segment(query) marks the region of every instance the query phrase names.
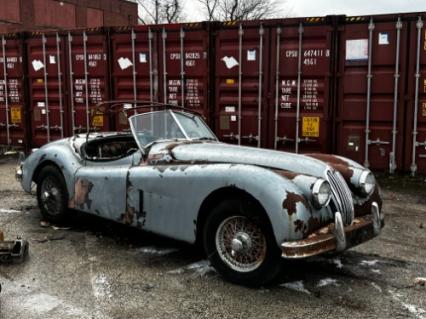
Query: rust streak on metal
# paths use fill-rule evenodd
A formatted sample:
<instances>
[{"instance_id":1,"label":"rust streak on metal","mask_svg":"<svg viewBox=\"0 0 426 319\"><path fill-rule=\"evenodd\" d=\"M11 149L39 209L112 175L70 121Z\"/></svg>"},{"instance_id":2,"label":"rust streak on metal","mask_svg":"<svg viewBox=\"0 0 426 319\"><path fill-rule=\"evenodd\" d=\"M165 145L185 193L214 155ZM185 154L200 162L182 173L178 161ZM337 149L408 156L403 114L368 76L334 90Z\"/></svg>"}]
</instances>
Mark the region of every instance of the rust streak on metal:
<instances>
[{"instance_id":1,"label":"rust streak on metal","mask_svg":"<svg viewBox=\"0 0 426 319\"><path fill-rule=\"evenodd\" d=\"M69 208L74 208L85 205L86 203L90 209L91 201L88 196L93 187L93 183L87 180L81 178L77 178L74 189L74 197L70 199L68 204Z\"/></svg>"},{"instance_id":2,"label":"rust streak on metal","mask_svg":"<svg viewBox=\"0 0 426 319\"><path fill-rule=\"evenodd\" d=\"M307 226L305 224L303 220L297 219L298 220L294 221L295 228L295 232L299 232L299 231L303 233L307 232L306 231Z\"/></svg>"},{"instance_id":3,"label":"rust streak on metal","mask_svg":"<svg viewBox=\"0 0 426 319\"><path fill-rule=\"evenodd\" d=\"M130 207L129 206L125 213L123 213L120 217L121 222L127 225L129 225L133 224L134 218L135 214L136 216L135 209L136 208Z\"/></svg>"},{"instance_id":4,"label":"rust streak on metal","mask_svg":"<svg viewBox=\"0 0 426 319\"><path fill-rule=\"evenodd\" d=\"M289 171L283 170L275 170L275 169L271 171L273 171L277 174L287 179L292 180L298 176L300 175L300 174Z\"/></svg>"},{"instance_id":5,"label":"rust streak on metal","mask_svg":"<svg viewBox=\"0 0 426 319\"><path fill-rule=\"evenodd\" d=\"M283 202L283 208L287 210L289 216L293 215L292 214L296 213L296 204L299 202L303 204L306 208L309 211L309 207L304 197L301 195L291 192L287 192L285 200Z\"/></svg>"},{"instance_id":6,"label":"rust streak on metal","mask_svg":"<svg viewBox=\"0 0 426 319\"><path fill-rule=\"evenodd\" d=\"M353 170L349 164L349 163L335 156L327 154L305 154L308 156L325 162L341 173L345 179L345 180L349 181L351 177L352 177L354 173Z\"/></svg>"}]
</instances>

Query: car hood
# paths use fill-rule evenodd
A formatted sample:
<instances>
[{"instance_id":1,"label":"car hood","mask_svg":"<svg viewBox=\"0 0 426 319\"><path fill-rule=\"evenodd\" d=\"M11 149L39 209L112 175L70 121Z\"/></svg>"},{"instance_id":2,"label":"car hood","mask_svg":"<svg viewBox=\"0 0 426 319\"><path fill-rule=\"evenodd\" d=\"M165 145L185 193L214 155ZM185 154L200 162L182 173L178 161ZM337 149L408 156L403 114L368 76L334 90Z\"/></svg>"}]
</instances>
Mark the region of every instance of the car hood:
<instances>
[{"instance_id":1,"label":"car hood","mask_svg":"<svg viewBox=\"0 0 426 319\"><path fill-rule=\"evenodd\" d=\"M296 173L310 175L318 177L325 177L325 170L331 167L325 162L308 156L278 151L214 142L205 142L201 143L177 143L169 144L163 149L167 149L171 157L178 161L183 161L225 163L255 165L274 169L290 171Z\"/></svg>"}]
</instances>

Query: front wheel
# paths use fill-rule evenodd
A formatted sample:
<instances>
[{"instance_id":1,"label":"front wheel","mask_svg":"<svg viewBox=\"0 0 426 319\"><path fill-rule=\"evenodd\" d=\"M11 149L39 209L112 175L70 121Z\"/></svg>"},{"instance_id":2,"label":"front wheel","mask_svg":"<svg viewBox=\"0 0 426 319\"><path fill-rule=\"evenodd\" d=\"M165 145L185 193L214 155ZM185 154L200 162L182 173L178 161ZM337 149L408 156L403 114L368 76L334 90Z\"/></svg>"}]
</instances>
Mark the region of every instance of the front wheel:
<instances>
[{"instance_id":1,"label":"front wheel","mask_svg":"<svg viewBox=\"0 0 426 319\"><path fill-rule=\"evenodd\" d=\"M53 223L59 223L65 221L67 209L68 193L65 185L65 181L61 172L55 166L45 166L41 171L37 180L37 199L40 210L44 218Z\"/></svg>"},{"instance_id":2,"label":"front wheel","mask_svg":"<svg viewBox=\"0 0 426 319\"><path fill-rule=\"evenodd\" d=\"M205 250L211 263L223 277L232 282L239 284L251 286L259 286L269 284L278 278L281 273L282 267L281 253L277 245L269 222L262 212L260 207L251 201L237 200L227 200L220 203L213 210L206 221L203 234L203 241Z\"/></svg>"}]
</instances>

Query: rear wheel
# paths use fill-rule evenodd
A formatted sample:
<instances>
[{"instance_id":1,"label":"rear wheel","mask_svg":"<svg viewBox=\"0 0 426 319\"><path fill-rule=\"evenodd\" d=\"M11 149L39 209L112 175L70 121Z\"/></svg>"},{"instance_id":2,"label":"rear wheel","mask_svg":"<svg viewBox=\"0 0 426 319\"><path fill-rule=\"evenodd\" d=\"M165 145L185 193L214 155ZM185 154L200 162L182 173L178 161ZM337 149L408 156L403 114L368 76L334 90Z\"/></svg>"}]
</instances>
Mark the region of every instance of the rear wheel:
<instances>
[{"instance_id":1,"label":"rear wheel","mask_svg":"<svg viewBox=\"0 0 426 319\"><path fill-rule=\"evenodd\" d=\"M260 207L251 201L241 200L227 200L218 204L213 210L206 221L203 234L203 241L205 250L209 259L212 264L223 277L232 282L250 286L259 286L269 284L275 281L281 273L282 267L281 253L276 244L271 227L268 220L264 215Z\"/></svg>"},{"instance_id":2,"label":"rear wheel","mask_svg":"<svg viewBox=\"0 0 426 319\"><path fill-rule=\"evenodd\" d=\"M65 181L61 172L55 166L47 166L42 169L37 180L37 199L40 210L44 218L53 223L59 223L65 220L67 210L68 194L65 184Z\"/></svg>"}]
</instances>

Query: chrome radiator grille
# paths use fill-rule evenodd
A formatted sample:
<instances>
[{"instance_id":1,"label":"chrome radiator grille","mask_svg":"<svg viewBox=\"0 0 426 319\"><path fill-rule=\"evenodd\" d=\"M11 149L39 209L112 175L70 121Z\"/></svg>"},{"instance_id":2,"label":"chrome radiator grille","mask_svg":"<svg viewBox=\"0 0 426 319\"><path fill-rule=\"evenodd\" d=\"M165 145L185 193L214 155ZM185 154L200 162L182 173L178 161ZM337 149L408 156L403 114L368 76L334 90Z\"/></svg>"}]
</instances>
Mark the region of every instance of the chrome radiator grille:
<instances>
[{"instance_id":1,"label":"chrome radiator grille","mask_svg":"<svg viewBox=\"0 0 426 319\"><path fill-rule=\"evenodd\" d=\"M333 193L332 200L335 206L337 211L341 213L343 221L345 225L350 225L354 218L354 207L352 195L350 190L347 184L342 175L339 172L330 170L327 173L328 180L331 186Z\"/></svg>"}]
</instances>

